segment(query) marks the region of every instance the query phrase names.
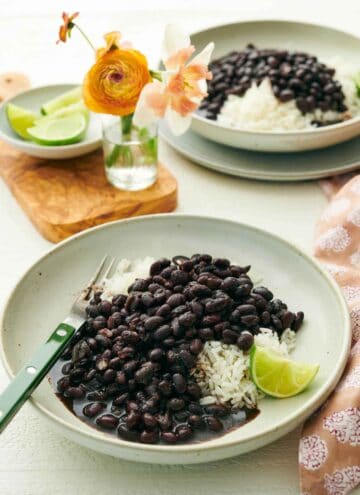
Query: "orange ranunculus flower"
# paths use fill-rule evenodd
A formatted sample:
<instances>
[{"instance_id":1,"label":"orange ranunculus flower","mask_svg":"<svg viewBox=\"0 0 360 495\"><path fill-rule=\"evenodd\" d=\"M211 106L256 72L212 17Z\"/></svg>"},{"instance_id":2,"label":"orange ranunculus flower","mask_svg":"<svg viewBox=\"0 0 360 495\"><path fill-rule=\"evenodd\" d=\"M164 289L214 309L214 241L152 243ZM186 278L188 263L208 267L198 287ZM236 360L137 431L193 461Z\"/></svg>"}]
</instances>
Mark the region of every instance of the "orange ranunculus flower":
<instances>
[{"instance_id":1,"label":"orange ranunculus flower","mask_svg":"<svg viewBox=\"0 0 360 495\"><path fill-rule=\"evenodd\" d=\"M140 94L144 86L152 80L148 67L147 60L143 54L136 50L122 48L116 43L117 38L113 44L108 43L107 49L102 52L98 52L96 61L85 76L83 87L83 96L86 106L91 110L98 113L104 113L125 116L134 112Z\"/></svg>"}]
</instances>

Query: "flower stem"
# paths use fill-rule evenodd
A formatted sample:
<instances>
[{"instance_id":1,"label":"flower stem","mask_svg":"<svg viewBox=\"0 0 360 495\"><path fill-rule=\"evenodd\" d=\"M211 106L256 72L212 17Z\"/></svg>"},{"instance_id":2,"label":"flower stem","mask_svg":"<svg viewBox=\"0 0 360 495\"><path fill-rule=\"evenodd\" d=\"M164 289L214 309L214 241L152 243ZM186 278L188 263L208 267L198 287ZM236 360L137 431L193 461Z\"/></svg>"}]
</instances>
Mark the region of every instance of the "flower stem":
<instances>
[{"instance_id":1,"label":"flower stem","mask_svg":"<svg viewBox=\"0 0 360 495\"><path fill-rule=\"evenodd\" d=\"M156 79L160 81L161 83L162 79L162 72L164 71L158 71L150 70L150 74L154 80L155 79Z\"/></svg>"},{"instance_id":2,"label":"flower stem","mask_svg":"<svg viewBox=\"0 0 360 495\"><path fill-rule=\"evenodd\" d=\"M74 23L73 22L74 27L76 27L82 36L92 49L95 53L96 51L96 49L88 37L85 33L80 27L78 24Z\"/></svg>"}]
</instances>

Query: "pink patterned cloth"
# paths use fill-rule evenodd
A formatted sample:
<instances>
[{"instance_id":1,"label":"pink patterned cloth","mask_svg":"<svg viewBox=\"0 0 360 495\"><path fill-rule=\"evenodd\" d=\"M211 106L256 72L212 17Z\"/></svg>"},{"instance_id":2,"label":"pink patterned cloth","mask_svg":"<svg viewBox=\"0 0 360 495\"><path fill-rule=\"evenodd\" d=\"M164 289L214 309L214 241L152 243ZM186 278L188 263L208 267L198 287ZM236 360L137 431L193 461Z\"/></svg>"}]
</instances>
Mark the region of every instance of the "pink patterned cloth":
<instances>
[{"instance_id":1,"label":"pink patterned cloth","mask_svg":"<svg viewBox=\"0 0 360 495\"><path fill-rule=\"evenodd\" d=\"M299 462L301 495L344 495L360 484L360 175L327 181L322 181L321 185L331 201L316 226L315 255L325 266L341 286L348 304L352 320L353 339L351 353L343 376L336 389L320 410L311 417L304 426L299 446Z\"/></svg>"}]
</instances>

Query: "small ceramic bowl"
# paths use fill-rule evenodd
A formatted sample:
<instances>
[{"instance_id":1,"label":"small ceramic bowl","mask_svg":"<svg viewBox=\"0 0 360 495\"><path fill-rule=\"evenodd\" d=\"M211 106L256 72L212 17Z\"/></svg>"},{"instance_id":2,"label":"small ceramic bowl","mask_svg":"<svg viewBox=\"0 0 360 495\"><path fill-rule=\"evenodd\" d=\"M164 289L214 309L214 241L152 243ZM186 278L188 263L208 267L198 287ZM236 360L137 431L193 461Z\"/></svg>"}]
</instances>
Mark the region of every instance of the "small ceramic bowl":
<instances>
[{"instance_id":1,"label":"small ceramic bowl","mask_svg":"<svg viewBox=\"0 0 360 495\"><path fill-rule=\"evenodd\" d=\"M111 223L84 232L60 244L34 264L23 276L9 297L1 322L0 353L7 372L12 377L65 316L76 294L84 285L105 253L120 258L171 257L177 254L191 255L196 252L209 252L215 256L226 257L241 264L251 264L256 274L262 277L262 282L295 311L303 310L307 318L297 336L297 344L293 356L296 360L320 364L320 370L311 386L298 396L282 400L266 398L259 403L260 414L245 425L206 442L177 445L149 445L129 442L91 427L72 414L56 396L48 381L44 380L32 396L31 402L38 412L69 439L100 452L129 460L167 464L208 462L244 453L273 441L296 427L324 401L339 380L346 362L351 338L349 314L340 290L334 280L311 258L291 244L262 230L236 222L213 218L185 215L155 215Z\"/></svg>"},{"instance_id":2,"label":"small ceramic bowl","mask_svg":"<svg viewBox=\"0 0 360 495\"><path fill-rule=\"evenodd\" d=\"M58 146L48 146L42 145L29 141L23 139L13 132L9 124L6 114L6 105L10 102L36 112L40 112L40 106L45 102L75 87L75 84L59 84L39 87L25 91L3 102L0 107L0 139L4 141L20 151L35 157L50 159L63 159L72 158L86 154L100 147L102 135L100 118L97 114L90 113L90 119L88 128L85 137L81 142L74 144Z\"/></svg>"},{"instance_id":3,"label":"small ceramic bowl","mask_svg":"<svg viewBox=\"0 0 360 495\"><path fill-rule=\"evenodd\" d=\"M360 39L350 34L331 28L313 24L284 21L263 20L259 21L242 22L210 28L196 33L191 36L192 43L200 48L210 41L215 41L213 60L232 51L243 49L249 42L260 48L272 48L287 49L293 51L303 51L317 56L322 60L327 60L335 56L354 66L354 74L360 70L359 54L360 50ZM257 151L272 152L297 152L323 148L343 142L360 135L360 116L341 123L320 128L296 131L251 131L223 125L195 113L192 120L192 130L210 140L233 147Z\"/></svg>"}]
</instances>

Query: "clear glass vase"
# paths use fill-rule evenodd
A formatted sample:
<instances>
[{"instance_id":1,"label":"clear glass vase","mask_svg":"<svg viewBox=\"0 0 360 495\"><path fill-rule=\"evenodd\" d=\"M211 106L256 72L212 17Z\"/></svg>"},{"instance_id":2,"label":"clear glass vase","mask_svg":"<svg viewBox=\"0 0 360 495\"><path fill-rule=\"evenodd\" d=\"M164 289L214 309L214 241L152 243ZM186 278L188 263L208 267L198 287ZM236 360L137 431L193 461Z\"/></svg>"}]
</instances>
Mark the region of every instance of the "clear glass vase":
<instances>
[{"instance_id":1,"label":"clear glass vase","mask_svg":"<svg viewBox=\"0 0 360 495\"><path fill-rule=\"evenodd\" d=\"M158 166L158 130L157 125L144 128L138 128L132 124L132 116L122 117L111 115L103 115L103 146L105 170L106 175L110 183L117 188L129 191L138 191L150 187L157 180Z\"/></svg>"}]
</instances>

